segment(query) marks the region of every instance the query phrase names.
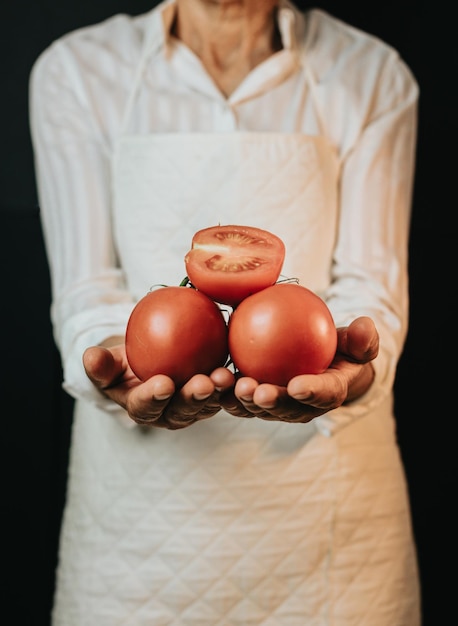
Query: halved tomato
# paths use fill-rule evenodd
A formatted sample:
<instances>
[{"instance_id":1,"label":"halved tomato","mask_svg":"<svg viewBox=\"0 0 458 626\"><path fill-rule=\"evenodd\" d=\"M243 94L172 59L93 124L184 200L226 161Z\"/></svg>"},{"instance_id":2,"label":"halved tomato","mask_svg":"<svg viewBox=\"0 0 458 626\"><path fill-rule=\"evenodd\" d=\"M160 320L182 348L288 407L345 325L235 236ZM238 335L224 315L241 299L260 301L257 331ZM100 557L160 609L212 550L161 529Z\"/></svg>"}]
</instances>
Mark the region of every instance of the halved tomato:
<instances>
[{"instance_id":1,"label":"halved tomato","mask_svg":"<svg viewBox=\"0 0 458 626\"><path fill-rule=\"evenodd\" d=\"M185 257L185 265L188 278L194 287L217 302L235 307L246 297L276 283L280 275L285 256L285 245L279 237L268 231L255 227L239 225L219 225L200 230L193 235L191 248Z\"/></svg>"}]
</instances>

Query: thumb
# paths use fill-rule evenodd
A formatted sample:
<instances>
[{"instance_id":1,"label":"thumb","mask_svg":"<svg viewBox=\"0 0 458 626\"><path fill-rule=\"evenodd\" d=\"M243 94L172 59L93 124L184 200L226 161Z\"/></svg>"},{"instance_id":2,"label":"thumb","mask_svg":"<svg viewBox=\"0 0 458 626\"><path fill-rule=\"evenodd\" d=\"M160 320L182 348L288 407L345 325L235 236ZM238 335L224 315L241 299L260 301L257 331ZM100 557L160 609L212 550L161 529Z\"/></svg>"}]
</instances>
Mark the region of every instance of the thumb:
<instances>
[{"instance_id":1,"label":"thumb","mask_svg":"<svg viewBox=\"0 0 458 626\"><path fill-rule=\"evenodd\" d=\"M348 327L339 329L338 342L338 350L345 355L356 362L363 363L369 362L377 356L379 348L379 336L373 320L367 316L362 316L355 319Z\"/></svg>"},{"instance_id":2,"label":"thumb","mask_svg":"<svg viewBox=\"0 0 458 626\"><path fill-rule=\"evenodd\" d=\"M109 349L97 346L93 346L86 349L83 355L83 365L87 375L94 384L100 389L104 389L110 386L113 382L122 372L122 366L117 364L113 354Z\"/></svg>"}]
</instances>

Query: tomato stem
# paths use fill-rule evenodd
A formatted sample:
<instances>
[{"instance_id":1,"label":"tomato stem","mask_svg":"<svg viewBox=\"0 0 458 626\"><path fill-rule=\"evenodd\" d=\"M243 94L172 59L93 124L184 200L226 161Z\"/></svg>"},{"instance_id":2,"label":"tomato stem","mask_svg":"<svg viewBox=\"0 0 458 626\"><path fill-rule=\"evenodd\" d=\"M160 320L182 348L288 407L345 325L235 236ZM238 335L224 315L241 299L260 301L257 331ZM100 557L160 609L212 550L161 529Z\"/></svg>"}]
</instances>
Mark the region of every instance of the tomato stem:
<instances>
[{"instance_id":1,"label":"tomato stem","mask_svg":"<svg viewBox=\"0 0 458 626\"><path fill-rule=\"evenodd\" d=\"M186 275L180 283L179 286L188 287L196 290L196 288L189 279L188 275L187 277Z\"/></svg>"}]
</instances>

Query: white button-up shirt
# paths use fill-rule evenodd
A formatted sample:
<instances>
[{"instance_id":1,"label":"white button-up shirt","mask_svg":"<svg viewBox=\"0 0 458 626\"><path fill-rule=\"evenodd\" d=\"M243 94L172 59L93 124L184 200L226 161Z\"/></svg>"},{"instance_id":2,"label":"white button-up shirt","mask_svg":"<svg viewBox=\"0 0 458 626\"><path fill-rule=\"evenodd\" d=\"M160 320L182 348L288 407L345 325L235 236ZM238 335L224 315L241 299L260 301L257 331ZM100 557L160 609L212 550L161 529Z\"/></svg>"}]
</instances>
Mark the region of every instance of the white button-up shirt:
<instances>
[{"instance_id":1,"label":"white button-up shirt","mask_svg":"<svg viewBox=\"0 0 458 626\"><path fill-rule=\"evenodd\" d=\"M381 333L382 349L377 366L381 383L389 391L407 330L408 310L407 251L415 148L418 89L416 81L396 51L378 39L349 26L316 9L303 14L287 1L281 1L278 19L284 48L253 69L229 97L223 96L197 57L170 33L176 7L174 0L167 0L149 13L134 17L119 14L99 24L72 32L52 44L37 60L31 76L31 129L35 154L38 192L53 289L52 317L56 341L62 355L66 389L76 397L97 398L81 367L82 349L114 334L123 334L133 303L123 283L122 269L117 267L110 226L110 162L115 141L123 131L144 134L158 132L235 132L239 131L325 134L335 147L341 163L340 193L342 205L351 206L356 236L339 241L337 245L351 251L354 262L364 268L369 256L388 249L392 255L384 272L373 277L373 285L366 287L378 294L380 305L370 311ZM144 41L153 23L161 34L152 41L154 52L143 73L134 100L129 101ZM325 295L337 323L348 323L348 304L339 309L346 296L335 281ZM99 237L85 238L88 231L97 232ZM370 219L363 218L370 204Z\"/></svg>"}]
</instances>

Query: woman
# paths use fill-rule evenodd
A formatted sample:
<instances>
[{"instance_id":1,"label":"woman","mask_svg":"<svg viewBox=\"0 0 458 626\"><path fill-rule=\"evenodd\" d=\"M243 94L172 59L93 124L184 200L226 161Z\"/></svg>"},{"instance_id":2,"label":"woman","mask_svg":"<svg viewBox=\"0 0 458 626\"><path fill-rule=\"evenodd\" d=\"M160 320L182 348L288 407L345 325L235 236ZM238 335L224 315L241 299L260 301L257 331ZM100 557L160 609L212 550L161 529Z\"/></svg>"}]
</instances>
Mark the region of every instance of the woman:
<instances>
[{"instance_id":1,"label":"woman","mask_svg":"<svg viewBox=\"0 0 458 626\"><path fill-rule=\"evenodd\" d=\"M61 38L38 58L31 77L31 124L41 211L53 286L52 320L64 368L64 388L76 398L67 499L61 537L53 626L235 624L417 626L420 622L418 575L405 478L396 439L391 390L408 325L407 251L416 133L417 85L408 68L390 46L316 9L303 13L287 0L167 0L141 16L119 15ZM132 307L155 284L177 284L184 275L183 259L195 231L216 224L248 224L272 231L284 240L287 252L283 272L324 297L340 330L337 358L323 375L294 377L285 389L234 376L230 369L218 368L209 376L197 375L179 389L163 374L141 383L127 366L123 336Z\"/></svg>"}]
</instances>

